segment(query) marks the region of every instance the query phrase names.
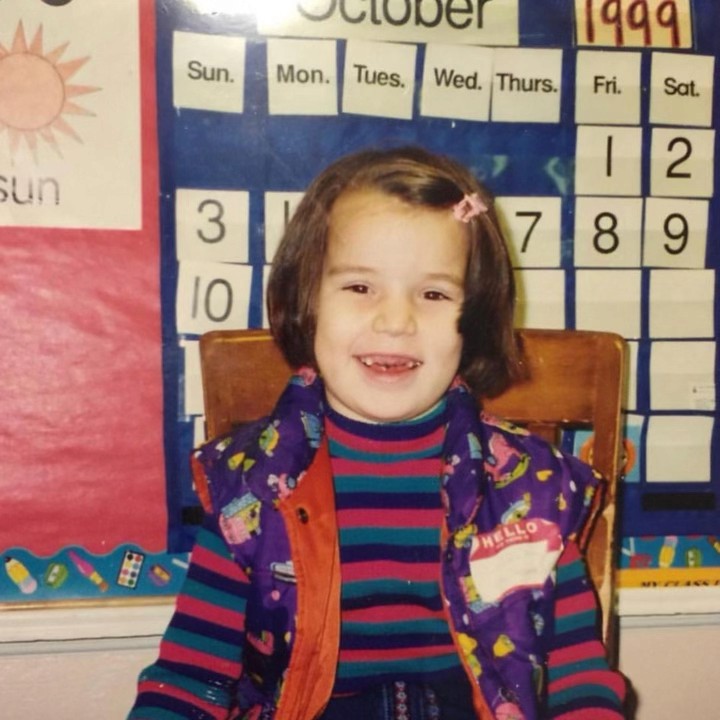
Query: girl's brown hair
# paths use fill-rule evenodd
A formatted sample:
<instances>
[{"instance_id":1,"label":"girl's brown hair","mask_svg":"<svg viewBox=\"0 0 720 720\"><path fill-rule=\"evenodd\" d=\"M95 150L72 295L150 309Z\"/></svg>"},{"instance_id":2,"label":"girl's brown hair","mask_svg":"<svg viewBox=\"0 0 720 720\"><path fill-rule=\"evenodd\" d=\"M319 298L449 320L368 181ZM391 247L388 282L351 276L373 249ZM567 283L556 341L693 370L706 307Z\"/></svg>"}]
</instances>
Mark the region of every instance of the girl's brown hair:
<instances>
[{"instance_id":1,"label":"girl's brown hair","mask_svg":"<svg viewBox=\"0 0 720 720\"><path fill-rule=\"evenodd\" d=\"M332 163L312 182L288 225L274 259L267 289L268 312L272 334L289 364L294 367L305 365L315 366L314 345L316 321L316 303L327 247L330 216L333 205L341 194L358 190L375 190L400 199L410 205L449 210L468 194L477 193L489 209L468 221L469 254L465 280L465 298L458 324L463 343L459 372L477 395L488 397L499 394L520 374L520 355L513 331L515 292L511 262L489 192L463 165L449 158L413 146L389 150L365 150L348 155Z\"/></svg>"}]
</instances>

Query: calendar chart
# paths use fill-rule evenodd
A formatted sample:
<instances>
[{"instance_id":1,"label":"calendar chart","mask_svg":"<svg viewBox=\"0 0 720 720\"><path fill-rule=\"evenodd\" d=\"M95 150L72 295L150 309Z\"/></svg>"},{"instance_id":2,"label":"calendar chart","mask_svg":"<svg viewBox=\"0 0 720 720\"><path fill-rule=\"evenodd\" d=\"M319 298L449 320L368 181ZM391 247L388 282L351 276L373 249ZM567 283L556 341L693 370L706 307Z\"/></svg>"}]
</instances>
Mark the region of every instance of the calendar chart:
<instances>
[{"instance_id":1,"label":"calendar chart","mask_svg":"<svg viewBox=\"0 0 720 720\"><path fill-rule=\"evenodd\" d=\"M266 326L263 289L284 226L313 176L333 158L363 147L417 143L463 160L492 190L511 244L519 291L517 326L606 330L621 333L629 342L630 367L625 399L626 456L621 525L623 570L677 571L676 576L720 584L720 520L716 422L718 218L716 183L717 64L720 12L714 2L596 0L538 3L511 0L407 2L313 1L284 3L283 9L207 13L167 0L158 16L160 139L166 356L177 377L165 427L176 462L173 496L183 499L172 512L176 542L187 542L194 501L182 463L190 446L203 438L197 336L211 329ZM622 582L639 586L662 577L621 573ZM580 452L588 439L579 433L566 442Z\"/></svg>"}]
</instances>

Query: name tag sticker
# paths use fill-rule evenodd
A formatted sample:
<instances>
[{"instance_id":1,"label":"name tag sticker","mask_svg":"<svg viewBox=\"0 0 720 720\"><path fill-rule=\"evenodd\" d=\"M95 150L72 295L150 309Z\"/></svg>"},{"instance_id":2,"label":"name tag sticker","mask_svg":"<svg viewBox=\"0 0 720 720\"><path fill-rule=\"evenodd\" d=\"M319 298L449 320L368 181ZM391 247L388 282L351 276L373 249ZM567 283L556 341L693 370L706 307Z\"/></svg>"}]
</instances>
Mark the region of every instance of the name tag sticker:
<instances>
[{"instance_id":1,"label":"name tag sticker","mask_svg":"<svg viewBox=\"0 0 720 720\"><path fill-rule=\"evenodd\" d=\"M524 519L517 522L499 526L492 531L474 536L472 540L470 559L471 576L482 602L497 602L513 591L528 588L542 587L555 565L562 549L562 540L559 528L555 523L541 519Z\"/></svg>"}]
</instances>

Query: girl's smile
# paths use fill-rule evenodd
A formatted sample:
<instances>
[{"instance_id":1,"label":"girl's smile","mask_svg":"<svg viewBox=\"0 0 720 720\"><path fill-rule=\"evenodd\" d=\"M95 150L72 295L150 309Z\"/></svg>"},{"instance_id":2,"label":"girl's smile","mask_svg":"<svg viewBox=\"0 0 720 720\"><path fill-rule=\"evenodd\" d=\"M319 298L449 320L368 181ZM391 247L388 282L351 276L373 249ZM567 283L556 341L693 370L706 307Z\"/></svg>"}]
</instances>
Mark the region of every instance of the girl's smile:
<instances>
[{"instance_id":1,"label":"girl's smile","mask_svg":"<svg viewBox=\"0 0 720 720\"><path fill-rule=\"evenodd\" d=\"M413 370L421 365L421 361L410 358L382 355L375 356L362 356L358 358L367 368L375 372L379 372L382 374L402 372Z\"/></svg>"},{"instance_id":2,"label":"girl's smile","mask_svg":"<svg viewBox=\"0 0 720 720\"><path fill-rule=\"evenodd\" d=\"M463 343L457 325L464 298L464 283L468 249L464 226L453 217L451 210L432 210L407 204L396 198L373 190L359 190L340 196L331 211L327 254L318 291L315 353L331 407L349 417L372 422L387 422L413 418L427 411L443 395L457 372Z\"/></svg>"}]
</instances>

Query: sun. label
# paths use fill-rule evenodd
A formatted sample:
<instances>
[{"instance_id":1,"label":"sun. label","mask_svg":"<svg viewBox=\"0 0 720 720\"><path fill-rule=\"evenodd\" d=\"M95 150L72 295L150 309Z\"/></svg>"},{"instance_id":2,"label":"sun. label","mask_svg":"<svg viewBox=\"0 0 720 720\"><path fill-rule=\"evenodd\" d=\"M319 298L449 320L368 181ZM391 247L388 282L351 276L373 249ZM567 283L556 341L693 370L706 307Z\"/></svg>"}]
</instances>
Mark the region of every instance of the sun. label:
<instances>
[{"instance_id":1,"label":"sun. label","mask_svg":"<svg viewBox=\"0 0 720 720\"><path fill-rule=\"evenodd\" d=\"M81 138L62 116L68 115L79 115L92 116L92 112L76 104L72 98L101 90L97 87L68 84L70 80L90 58L86 57L59 62L69 43L65 43L49 52L43 51L43 27L39 26L32 41L28 44L21 20L17 27L12 44L9 50L0 43L0 132L7 132L11 156L15 157L24 141L37 163L38 137L47 143L58 155L62 156L57 138L59 132L81 142Z\"/></svg>"}]
</instances>

